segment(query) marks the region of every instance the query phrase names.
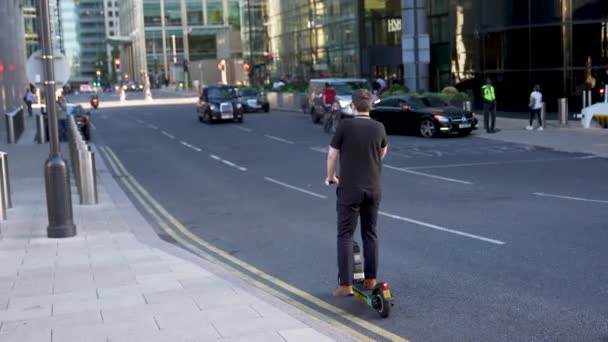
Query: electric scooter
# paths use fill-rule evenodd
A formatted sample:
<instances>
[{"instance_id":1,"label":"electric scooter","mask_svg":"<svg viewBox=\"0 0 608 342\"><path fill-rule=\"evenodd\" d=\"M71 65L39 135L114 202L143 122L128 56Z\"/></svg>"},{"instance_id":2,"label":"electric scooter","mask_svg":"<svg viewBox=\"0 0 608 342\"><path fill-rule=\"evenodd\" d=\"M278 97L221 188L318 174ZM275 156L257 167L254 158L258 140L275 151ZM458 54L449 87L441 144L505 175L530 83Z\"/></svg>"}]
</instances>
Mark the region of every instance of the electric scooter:
<instances>
[{"instance_id":1,"label":"electric scooter","mask_svg":"<svg viewBox=\"0 0 608 342\"><path fill-rule=\"evenodd\" d=\"M376 286L372 289L367 289L363 287L364 277L363 260L359 246L355 240L353 251L354 256L353 285L353 295L379 313L380 317L385 318L389 317L391 308L394 304L393 298L389 286L387 282L378 282Z\"/></svg>"},{"instance_id":2,"label":"electric scooter","mask_svg":"<svg viewBox=\"0 0 608 342\"><path fill-rule=\"evenodd\" d=\"M364 273L363 259L360 248L357 242L353 241L354 268L353 271L353 295L379 313L380 317L385 318L389 317L391 309L394 305L394 303L391 291L387 282L377 282L376 286L372 289L366 289L363 284L365 276ZM325 185L331 185L336 183L330 182L326 182ZM339 274L338 276L338 284L340 284Z\"/></svg>"}]
</instances>

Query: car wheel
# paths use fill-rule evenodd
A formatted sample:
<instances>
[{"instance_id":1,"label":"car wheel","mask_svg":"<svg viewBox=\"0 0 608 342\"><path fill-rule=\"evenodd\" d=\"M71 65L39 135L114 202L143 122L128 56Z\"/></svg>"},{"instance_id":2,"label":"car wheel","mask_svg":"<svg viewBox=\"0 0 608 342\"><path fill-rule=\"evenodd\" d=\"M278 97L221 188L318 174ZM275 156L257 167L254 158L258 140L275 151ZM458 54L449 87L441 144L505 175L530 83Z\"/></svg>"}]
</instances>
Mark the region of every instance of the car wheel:
<instances>
[{"instance_id":1,"label":"car wheel","mask_svg":"<svg viewBox=\"0 0 608 342\"><path fill-rule=\"evenodd\" d=\"M197 115L198 119L199 122L203 122L203 118L199 115Z\"/></svg>"},{"instance_id":2,"label":"car wheel","mask_svg":"<svg viewBox=\"0 0 608 342\"><path fill-rule=\"evenodd\" d=\"M431 138L435 136L437 131L436 127L434 122L430 120L425 120L421 122L419 129L419 131L422 137L427 138Z\"/></svg>"},{"instance_id":3,"label":"car wheel","mask_svg":"<svg viewBox=\"0 0 608 342\"><path fill-rule=\"evenodd\" d=\"M203 121L207 123L208 124L210 124L212 120L211 121L211 117L209 113L210 112L205 112L203 115Z\"/></svg>"},{"instance_id":4,"label":"car wheel","mask_svg":"<svg viewBox=\"0 0 608 342\"><path fill-rule=\"evenodd\" d=\"M458 135L462 137L465 137L470 135L472 131L472 129L466 129L468 130L463 130L459 131Z\"/></svg>"},{"instance_id":5,"label":"car wheel","mask_svg":"<svg viewBox=\"0 0 608 342\"><path fill-rule=\"evenodd\" d=\"M268 113L270 109L268 104L267 103L264 107L264 112L267 113Z\"/></svg>"}]
</instances>

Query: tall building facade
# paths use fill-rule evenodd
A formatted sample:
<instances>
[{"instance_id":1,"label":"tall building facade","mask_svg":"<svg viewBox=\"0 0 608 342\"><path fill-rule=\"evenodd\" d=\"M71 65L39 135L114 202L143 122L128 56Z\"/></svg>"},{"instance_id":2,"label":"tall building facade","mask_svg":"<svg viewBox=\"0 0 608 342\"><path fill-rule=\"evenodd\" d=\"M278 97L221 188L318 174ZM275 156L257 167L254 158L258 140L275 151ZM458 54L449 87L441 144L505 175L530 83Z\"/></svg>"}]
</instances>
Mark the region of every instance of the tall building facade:
<instances>
[{"instance_id":1,"label":"tall building facade","mask_svg":"<svg viewBox=\"0 0 608 342\"><path fill-rule=\"evenodd\" d=\"M79 23L79 32L78 41L80 45L81 52L80 61L80 75L83 81L93 81L96 77L96 71L107 68L107 50L105 42L106 38L104 0L78 0L77 10Z\"/></svg>"},{"instance_id":2,"label":"tall building facade","mask_svg":"<svg viewBox=\"0 0 608 342\"><path fill-rule=\"evenodd\" d=\"M529 93L534 84L539 84L543 91L545 100L550 111L556 110L558 98L564 97L569 98L570 108L578 111L581 107L582 90L592 88L597 99L601 88L608 83L608 1L602 0L500 0L488 1L454 0L449 2L445 0L433 0L436 11L432 13L433 71L436 84L454 83L464 90L470 89L477 92L484 78L490 76L495 83L500 108L510 110L525 110Z\"/></svg>"},{"instance_id":3,"label":"tall building facade","mask_svg":"<svg viewBox=\"0 0 608 342\"><path fill-rule=\"evenodd\" d=\"M183 73L184 60L188 62L206 60L214 60L223 53L224 43L230 39L229 33L240 32L241 24L241 11L240 0L125 0L119 2L120 24L120 36L110 39L122 45L121 52L121 62L123 69L123 73L129 74L137 80L141 80L142 68L143 63L141 59L145 58L146 71L157 81L181 79L179 72ZM144 43L141 47L135 33L140 31L142 25L145 33ZM143 20L136 20L140 4L143 8ZM197 68L197 65L189 65L190 69Z\"/></svg>"},{"instance_id":4,"label":"tall building facade","mask_svg":"<svg viewBox=\"0 0 608 342\"><path fill-rule=\"evenodd\" d=\"M401 54L401 0L266 0L269 56L268 67L274 76L292 75L305 78L329 76L348 77L362 76L369 77L380 74L386 77L395 75L400 79L403 73Z\"/></svg>"},{"instance_id":5,"label":"tall building facade","mask_svg":"<svg viewBox=\"0 0 608 342\"><path fill-rule=\"evenodd\" d=\"M120 35L120 16L118 11L119 9L119 0L103 0L104 7L105 35L108 39ZM106 56L108 63L107 67L105 71L108 75L112 75L112 66L114 62L114 58L112 56L112 50L114 49L114 45L106 44ZM112 82L116 81L114 78Z\"/></svg>"},{"instance_id":6,"label":"tall building facade","mask_svg":"<svg viewBox=\"0 0 608 342\"><path fill-rule=\"evenodd\" d=\"M24 40L25 42L25 30L20 0L4 0L0 2L0 36L0 70L0 110L5 113L22 105L22 98L26 88L27 84L25 73L26 54Z\"/></svg>"}]
</instances>

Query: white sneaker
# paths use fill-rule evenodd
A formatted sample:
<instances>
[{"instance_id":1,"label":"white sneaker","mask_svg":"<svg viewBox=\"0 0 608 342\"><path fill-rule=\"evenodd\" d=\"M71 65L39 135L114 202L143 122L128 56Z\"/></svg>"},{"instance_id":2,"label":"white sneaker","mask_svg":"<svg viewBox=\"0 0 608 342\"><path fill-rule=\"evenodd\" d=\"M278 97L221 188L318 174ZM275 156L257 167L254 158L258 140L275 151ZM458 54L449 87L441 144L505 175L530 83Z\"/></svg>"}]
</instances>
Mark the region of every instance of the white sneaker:
<instances>
[{"instance_id":1,"label":"white sneaker","mask_svg":"<svg viewBox=\"0 0 608 342\"><path fill-rule=\"evenodd\" d=\"M533 127L532 126L528 126L527 125L526 130L533 130Z\"/></svg>"},{"instance_id":2,"label":"white sneaker","mask_svg":"<svg viewBox=\"0 0 608 342\"><path fill-rule=\"evenodd\" d=\"M538 128L538 131L543 131L544 129L542 126Z\"/></svg>"}]
</instances>

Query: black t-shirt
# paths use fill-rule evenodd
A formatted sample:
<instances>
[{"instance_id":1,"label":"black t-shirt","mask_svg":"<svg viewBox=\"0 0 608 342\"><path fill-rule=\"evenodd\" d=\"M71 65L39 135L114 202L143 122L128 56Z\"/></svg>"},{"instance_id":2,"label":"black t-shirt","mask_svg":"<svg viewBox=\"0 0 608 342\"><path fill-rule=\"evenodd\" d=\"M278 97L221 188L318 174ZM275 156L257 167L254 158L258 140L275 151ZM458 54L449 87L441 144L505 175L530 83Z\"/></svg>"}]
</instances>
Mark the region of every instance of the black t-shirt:
<instances>
[{"instance_id":1,"label":"black t-shirt","mask_svg":"<svg viewBox=\"0 0 608 342\"><path fill-rule=\"evenodd\" d=\"M331 142L330 146L340 151L340 187L353 189L358 189L381 190L382 156L382 148L387 146L385 127L380 123L366 116L363 116L341 121Z\"/></svg>"}]
</instances>

